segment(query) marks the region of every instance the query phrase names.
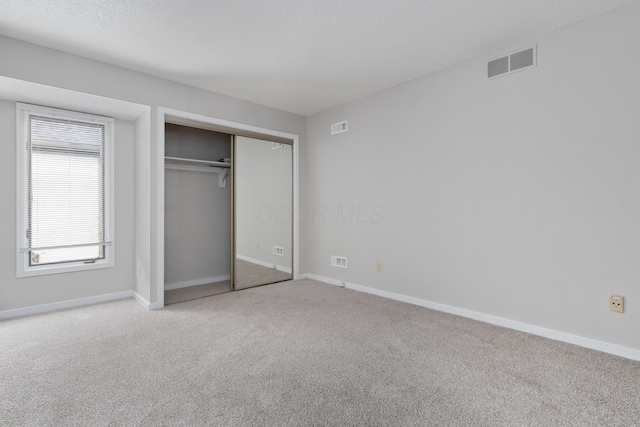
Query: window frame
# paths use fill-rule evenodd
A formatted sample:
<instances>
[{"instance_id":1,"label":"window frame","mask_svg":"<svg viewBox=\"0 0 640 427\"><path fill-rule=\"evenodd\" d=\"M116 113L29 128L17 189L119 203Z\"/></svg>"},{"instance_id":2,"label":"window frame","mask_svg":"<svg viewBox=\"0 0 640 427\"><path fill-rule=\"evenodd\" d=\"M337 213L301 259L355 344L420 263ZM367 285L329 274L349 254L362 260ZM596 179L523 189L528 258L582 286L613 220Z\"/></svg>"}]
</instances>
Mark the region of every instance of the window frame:
<instances>
[{"instance_id":1,"label":"window frame","mask_svg":"<svg viewBox=\"0 0 640 427\"><path fill-rule=\"evenodd\" d=\"M109 268L115 267L114 246L114 217L115 210L114 195L114 118L22 103L16 103L16 225L16 275L19 278ZM31 265L30 252L22 249L28 247L27 232L29 221L29 185L27 173L28 167L28 155L27 150L28 144L30 120L30 115L103 125L105 130L104 171L104 198L105 202L104 211L104 221L105 235L102 241L111 243L103 245L104 258L88 263L84 261L72 261L57 263L37 265Z\"/></svg>"}]
</instances>

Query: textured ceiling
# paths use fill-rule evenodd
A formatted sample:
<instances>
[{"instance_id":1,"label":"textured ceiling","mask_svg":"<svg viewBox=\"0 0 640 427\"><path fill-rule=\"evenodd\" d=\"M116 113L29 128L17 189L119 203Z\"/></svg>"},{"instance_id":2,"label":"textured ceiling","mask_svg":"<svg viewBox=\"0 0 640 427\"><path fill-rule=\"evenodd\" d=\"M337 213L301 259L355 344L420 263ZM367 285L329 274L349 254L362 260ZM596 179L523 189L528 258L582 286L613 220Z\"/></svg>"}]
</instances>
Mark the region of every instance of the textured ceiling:
<instances>
[{"instance_id":1,"label":"textured ceiling","mask_svg":"<svg viewBox=\"0 0 640 427\"><path fill-rule=\"evenodd\" d=\"M308 115L367 95L525 39L616 8L635 0L283 0L30 0L1 0L0 5L0 34L154 75L242 99L304 115Z\"/></svg>"}]
</instances>

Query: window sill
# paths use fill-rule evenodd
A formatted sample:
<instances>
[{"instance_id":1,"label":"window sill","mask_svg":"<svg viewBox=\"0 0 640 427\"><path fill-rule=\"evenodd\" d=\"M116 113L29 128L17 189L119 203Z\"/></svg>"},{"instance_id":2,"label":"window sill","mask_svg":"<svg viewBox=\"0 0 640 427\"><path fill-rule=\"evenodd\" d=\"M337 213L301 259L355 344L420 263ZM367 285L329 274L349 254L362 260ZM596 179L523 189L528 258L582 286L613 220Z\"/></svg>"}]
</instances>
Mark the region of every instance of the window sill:
<instances>
[{"instance_id":1,"label":"window sill","mask_svg":"<svg viewBox=\"0 0 640 427\"><path fill-rule=\"evenodd\" d=\"M108 259L98 260L94 263L86 264L83 262L79 262L60 264L55 264L39 266L34 266L18 265L16 276L17 278L21 278L38 276L86 271L109 268L114 267L114 262L112 258ZM19 259L24 257L20 256L24 254L17 254L19 255Z\"/></svg>"}]
</instances>

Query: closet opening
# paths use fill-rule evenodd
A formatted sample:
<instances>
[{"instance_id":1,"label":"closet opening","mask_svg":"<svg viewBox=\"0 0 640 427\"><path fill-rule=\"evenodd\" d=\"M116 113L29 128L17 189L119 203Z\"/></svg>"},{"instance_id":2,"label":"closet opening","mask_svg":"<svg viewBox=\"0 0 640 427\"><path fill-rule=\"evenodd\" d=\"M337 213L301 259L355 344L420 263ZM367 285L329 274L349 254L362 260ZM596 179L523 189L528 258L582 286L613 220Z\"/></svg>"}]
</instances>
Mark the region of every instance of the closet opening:
<instances>
[{"instance_id":1,"label":"closet opening","mask_svg":"<svg viewBox=\"0 0 640 427\"><path fill-rule=\"evenodd\" d=\"M175 125L202 130L212 131L230 136L251 138L266 141L272 153L286 153L291 163L284 168L272 169L262 176L270 176L274 171L285 172L291 178L292 184L290 212L283 217L290 223L287 227L291 230L290 247L270 241L260 240L260 248L270 252L276 256L286 255L290 260L290 273L293 280L300 279L299 260L300 237L299 180L299 135L249 124L162 107L157 107L157 146L151 138L151 180L148 184L153 191L151 199L150 212L151 221L149 230L145 229L142 223L140 229L141 249L137 273L141 281L141 288L148 282L150 297L150 308L159 309L165 305L165 285L171 285L171 281L179 283L188 281L172 278L166 264L171 262L166 256L171 248L165 251L165 177L167 157L186 158L177 156L170 156L175 152L166 153L166 135L167 125ZM226 185L230 187L231 207L233 210L234 174L234 154L232 150L229 172ZM231 289L235 290L234 275L234 261L237 257L236 249L232 247L228 255L231 280ZM283 221L281 206L270 204L276 214L271 216L272 220ZM283 270L289 270L282 262L282 258L276 258L280 261L265 261L270 268L284 267ZM229 233L234 229L234 213L230 212ZM143 251L145 239L148 239L148 252ZM240 253L260 261L260 257ZM218 160L223 157L210 157L205 160ZM145 267L150 271L150 276L145 276ZM145 207L143 203L139 210L144 211ZM233 234L229 238L233 246ZM165 281L165 270L169 279ZM192 246L188 246L189 251L193 252ZM230 148L235 143L228 142ZM277 148L281 145L288 148ZM257 241L253 240L254 248ZM283 126L273 123L277 127ZM195 165L182 165L188 167ZM278 187L272 185L268 188ZM150 234L145 236L147 230Z\"/></svg>"},{"instance_id":2,"label":"closet opening","mask_svg":"<svg viewBox=\"0 0 640 427\"><path fill-rule=\"evenodd\" d=\"M164 124L164 169L163 196L164 204L163 299L165 305L206 297L227 292L290 280L296 277L296 226L295 195L297 166L294 139L166 116Z\"/></svg>"}]
</instances>

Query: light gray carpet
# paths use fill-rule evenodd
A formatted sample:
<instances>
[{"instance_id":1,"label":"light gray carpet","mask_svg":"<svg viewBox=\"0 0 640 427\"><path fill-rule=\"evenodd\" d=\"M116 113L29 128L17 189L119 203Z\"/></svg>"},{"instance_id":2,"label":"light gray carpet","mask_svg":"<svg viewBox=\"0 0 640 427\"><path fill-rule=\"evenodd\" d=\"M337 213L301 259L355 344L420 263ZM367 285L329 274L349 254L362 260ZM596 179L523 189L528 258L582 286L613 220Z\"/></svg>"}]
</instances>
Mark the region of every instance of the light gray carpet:
<instances>
[{"instance_id":1,"label":"light gray carpet","mask_svg":"<svg viewBox=\"0 0 640 427\"><path fill-rule=\"evenodd\" d=\"M640 363L430 310L307 280L248 289L176 304L155 312L146 312L130 299L60 312L0 322L0 424L10 426L203 426L207 425L366 426L634 426L640 421Z\"/></svg>"},{"instance_id":2,"label":"light gray carpet","mask_svg":"<svg viewBox=\"0 0 640 427\"><path fill-rule=\"evenodd\" d=\"M284 281L291 280L293 274L283 272L275 269L266 267L237 258L235 260L235 272L234 270L235 289L244 289L256 286Z\"/></svg>"},{"instance_id":3,"label":"light gray carpet","mask_svg":"<svg viewBox=\"0 0 640 427\"><path fill-rule=\"evenodd\" d=\"M230 291L231 289L231 283L228 279L227 281L218 282L194 286L167 291L166 290L164 296L166 305L187 301L199 298L211 296Z\"/></svg>"}]
</instances>

